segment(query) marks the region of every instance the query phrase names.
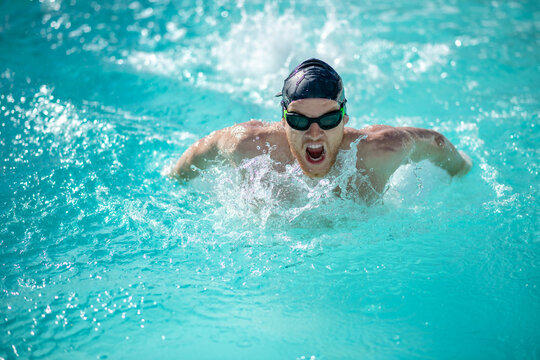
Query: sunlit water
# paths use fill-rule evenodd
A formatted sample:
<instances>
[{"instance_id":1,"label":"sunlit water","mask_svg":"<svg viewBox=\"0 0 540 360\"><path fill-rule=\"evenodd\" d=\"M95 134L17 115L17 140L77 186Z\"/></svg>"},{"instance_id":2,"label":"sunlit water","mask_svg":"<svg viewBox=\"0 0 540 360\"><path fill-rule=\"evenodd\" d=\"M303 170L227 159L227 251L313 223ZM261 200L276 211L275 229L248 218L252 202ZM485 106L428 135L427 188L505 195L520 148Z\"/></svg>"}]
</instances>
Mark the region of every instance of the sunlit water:
<instances>
[{"instance_id":1,"label":"sunlit water","mask_svg":"<svg viewBox=\"0 0 540 360\"><path fill-rule=\"evenodd\" d=\"M540 8L537 1L432 1L294 2L290 3L174 1L5 1L0 1L0 221L0 358L120 358L255 359L460 358L538 358L540 354L540 236L538 225ZM319 182L305 178L296 166L276 174L267 155L245 162L237 168L215 167L188 184L179 184L163 175L193 141L219 128L256 118L266 121L279 121L279 100L274 97L292 66L313 55L333 64L344 79L352 127L376 123L425 127L439 130L474 160L473 170L463 179L453 179L427 162L400 168L379 202L369 206L349 192L338 196L332 189L346 181L338 172ZM341 153L339 161L352 161L353 154Z\"/></svg>"}]
</instances>

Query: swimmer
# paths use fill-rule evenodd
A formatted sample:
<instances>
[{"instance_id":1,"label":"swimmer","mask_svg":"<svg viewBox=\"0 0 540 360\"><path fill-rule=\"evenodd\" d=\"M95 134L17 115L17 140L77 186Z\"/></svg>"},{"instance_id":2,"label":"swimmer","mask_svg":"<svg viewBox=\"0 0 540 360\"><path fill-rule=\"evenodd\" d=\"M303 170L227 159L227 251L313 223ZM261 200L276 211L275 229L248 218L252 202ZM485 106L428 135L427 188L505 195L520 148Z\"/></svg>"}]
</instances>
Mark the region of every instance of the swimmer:
<instances>
[{"instance_id":1,"label":"swimmer","mask_svg":"<svg viewBox=\"0 0 540 360\"><path fill-rule=\"evenodd\" d=\"M341 150L350 150L353 145L357 152L356 170L368 176L372 189L381 195L391 175L401 166L408 163L429 160L453 176L462 176L470 170L472 164L469 157L455 148L442 134L432 130L410 127L395 127L384 125L372 125L359 130L345 126L349 120L346 108L346 99L341 77L329 64L317 59L309 59L297 66L285 80L282 91L275 96L281 96L281 121L269 123L253 120L216 131L191 145L178 161L170 174L180 180L189 180L215 160L225 160L237 165L244 159L256 157L272 149L269 153L271 158L284 169L285 165L298 163L305 175L311 178L324 178L336 163L337 154ZM359 192L365 191L365 187L359 186Z\"/></svg>"}]
</instances>

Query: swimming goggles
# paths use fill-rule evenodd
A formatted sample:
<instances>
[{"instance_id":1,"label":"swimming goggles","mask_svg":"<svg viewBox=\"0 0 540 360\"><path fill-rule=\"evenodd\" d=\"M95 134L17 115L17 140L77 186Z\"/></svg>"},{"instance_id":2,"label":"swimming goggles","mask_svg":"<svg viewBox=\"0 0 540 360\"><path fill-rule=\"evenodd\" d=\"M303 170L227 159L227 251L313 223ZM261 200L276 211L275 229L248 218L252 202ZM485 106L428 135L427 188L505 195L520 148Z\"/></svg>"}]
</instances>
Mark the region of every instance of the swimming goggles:
<instances>
[{"instance_id":1,"label":"swimming goggles","mask_svg":"<svg viewBox=\"0 0 540 360\"><path fill-rule=\"evenodd\" d=\"M312 123L317 123L321 129L325 130L329 130L339 125L345 114L345 109L343 105L340 110L333 111L316 118L311 118L297 113L289 112L285 109L283 109L283 114L289 126L295 130L304 131L308 130Z\"/></svg>"}]
</instances>

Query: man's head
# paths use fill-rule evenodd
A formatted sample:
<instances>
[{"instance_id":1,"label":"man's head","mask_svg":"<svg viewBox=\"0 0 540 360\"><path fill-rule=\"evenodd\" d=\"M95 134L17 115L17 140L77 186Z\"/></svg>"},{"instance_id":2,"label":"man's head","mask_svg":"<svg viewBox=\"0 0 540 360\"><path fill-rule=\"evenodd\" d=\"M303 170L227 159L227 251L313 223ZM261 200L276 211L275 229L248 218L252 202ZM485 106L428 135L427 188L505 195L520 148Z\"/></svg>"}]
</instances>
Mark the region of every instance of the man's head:
<instances>
[{"instance_id":1,"label":"man's head","mask_svg":"<svg viewBox=\"0 0 540 360\"><path fill-rule=\"evenodd\" d=\"M331 66L318 59L310 59L305 61L293 70L284 82L283 91L277 96L282 96L282 119L291 151L297 160L306 175L312 177L321 177L327 174L333 165L342 142L345 124L348 120L345 110L346 100L341 78Z\"/></svg>"}]
</instances>

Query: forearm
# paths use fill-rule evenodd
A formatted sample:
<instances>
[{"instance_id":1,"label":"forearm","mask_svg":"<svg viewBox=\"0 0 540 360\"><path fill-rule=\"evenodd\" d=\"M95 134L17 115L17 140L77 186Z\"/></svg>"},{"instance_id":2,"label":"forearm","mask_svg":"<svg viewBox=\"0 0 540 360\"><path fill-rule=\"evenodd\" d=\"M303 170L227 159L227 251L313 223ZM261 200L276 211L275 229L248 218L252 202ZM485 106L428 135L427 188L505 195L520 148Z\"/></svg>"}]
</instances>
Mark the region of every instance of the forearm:
<instances>
[{"instance_id":1,"label":"forearm","mask_svg":"<svg viewBox=\"0 0 540 360\"><path fill-rule=\"evenodd\" d=\"M199 171L205 169L208 163L217 158L219 154L214 137L211 135L196 142L187 149L177 162L170 175L182 180L189 180L195 177L199 174Z\"/></svg>"},{"instance_id":2,"label":"forearm","mask_svg":"<svg viewBox=\"0 0 540 360\"><path fill-rule=\"evenodd\" d=\"M403 128L410 135L412 142L411 160L417 162L423 160L429 160L436 165L447 171L452 176L460 176L466 174L472 166L469 156L459 152L450 141L441 134L432 130L413 128Z\"/></svg>"}]
</instances>

